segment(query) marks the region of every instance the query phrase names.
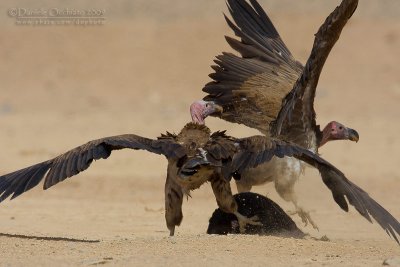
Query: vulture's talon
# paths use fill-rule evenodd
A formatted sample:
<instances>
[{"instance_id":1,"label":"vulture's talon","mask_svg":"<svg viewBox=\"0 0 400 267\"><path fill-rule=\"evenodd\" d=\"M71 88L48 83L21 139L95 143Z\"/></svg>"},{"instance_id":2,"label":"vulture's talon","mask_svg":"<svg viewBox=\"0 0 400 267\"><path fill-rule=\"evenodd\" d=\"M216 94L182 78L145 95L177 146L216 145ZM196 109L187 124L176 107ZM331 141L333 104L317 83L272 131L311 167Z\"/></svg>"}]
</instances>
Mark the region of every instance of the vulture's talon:
<instances>
[{"instance_id":1,"label":"vulture's talon","mask_svg":"<svg viewBox=\"0 0 400 267\"><path fill-rule=\"evenodd\" d=\"M244 216L238 212L234 212L234 215L237 217L239 225L240 233L245 233L246 228L245 228L247 224L254 225L262 226L262 224L259 220L258 216L257 215L249 218L245 216Z\"/></svg>"},{"instance_id":2,"label":"vulture's talon","mask_svg":"<svg viewBox=\"0 0 400 267\"><path fill-rule=\"evenodd\" d=\"M288 211L288 214L291 215L295 215L297 214L301 219L304 224L305 227L309 224L315 229L319 231L319 229L315 222L312 219L310 215L310 212L305 211L301 208L297 208L297 210L293 211Z\"/></svg>"}]
</instances>

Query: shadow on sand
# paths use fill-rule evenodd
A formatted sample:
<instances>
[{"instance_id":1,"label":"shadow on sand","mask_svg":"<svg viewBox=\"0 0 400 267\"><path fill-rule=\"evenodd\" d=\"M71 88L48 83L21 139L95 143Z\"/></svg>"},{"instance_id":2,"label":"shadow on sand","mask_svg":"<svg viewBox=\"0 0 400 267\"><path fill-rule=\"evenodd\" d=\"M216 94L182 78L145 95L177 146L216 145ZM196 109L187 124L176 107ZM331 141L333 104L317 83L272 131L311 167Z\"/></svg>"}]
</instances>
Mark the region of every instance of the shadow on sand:
<instances>
[{"instance_id":1,"label":"shadow on sand","mask_svg":"<svg viewBox=\"0 0 400 267\"><path fill-rule=\"evenodd\" d=\"M99 240L92 240L80 239L61 237L54 237L38 236L28 235L16 234L0 233L0 237L8 237L13 238L30 239L41 240L52 241L56 241L73 242L92 243L97 243L101 241Z\"/></svg>"}]
</instances>

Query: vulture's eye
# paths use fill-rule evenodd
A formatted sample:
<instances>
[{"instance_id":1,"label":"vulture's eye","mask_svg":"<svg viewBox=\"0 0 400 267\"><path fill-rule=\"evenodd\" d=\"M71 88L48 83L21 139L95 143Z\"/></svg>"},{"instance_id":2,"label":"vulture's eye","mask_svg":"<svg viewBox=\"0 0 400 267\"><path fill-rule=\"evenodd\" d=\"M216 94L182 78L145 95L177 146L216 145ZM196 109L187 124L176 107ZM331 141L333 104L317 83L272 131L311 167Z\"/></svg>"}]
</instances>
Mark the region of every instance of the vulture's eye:
<instances>
[{"instance_id":1,"label":"vulture's eye","mask_svg":"<svg viewBox=\"0 0 400 267\"><path fill-rule=\"evenodd\" d=\"M340 125L339 130L342 130L344 128L341 126Z\"/></svg>"},{"instance_id":2,"label":"vulture's eye","mask_svg":"<svg viewBox=\"0 0 400 267\"><path fill-rule=\"evenodd\" d=\"M205 107L207 107L208 109L209 105L208 102L207 104L206 102Z\"/></svg>"}]
</instances>

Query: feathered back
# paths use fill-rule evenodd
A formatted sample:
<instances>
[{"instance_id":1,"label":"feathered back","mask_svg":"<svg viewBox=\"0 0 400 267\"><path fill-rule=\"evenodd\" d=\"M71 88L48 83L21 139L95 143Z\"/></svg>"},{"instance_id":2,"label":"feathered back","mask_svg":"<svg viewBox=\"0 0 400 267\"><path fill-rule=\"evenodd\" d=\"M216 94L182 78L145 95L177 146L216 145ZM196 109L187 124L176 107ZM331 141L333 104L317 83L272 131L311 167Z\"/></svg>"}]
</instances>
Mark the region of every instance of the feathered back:
<instances>
[{"instance_id":1,"label":"feathered back","mask_svg":"<svg viewBox=\"0 0 400 267\"><path fill-rule=\"evenodd\" d=\"M216 71L209 76L214 80L207 84L202 90L208 94L204 99L221 105L224 110L220 117L225 120L246 125L259 130L269 136L272 127L272 135L280 135L282 139L293 142L316 151L318 136L320 132L315 120L314 102L316 86L325 61L340 35L341 31L357 6L358 0L343 0L340 6L333 11L320 28L316 36L313 48L305 69L294 58L282 40L271 21L256 0L250 0L251 5L244 0L228 0L228 8L234 22L226 18L228 24L241 41L228 37L226 38L231 47L240 53L241 57L227 53L217 56L216 65L211 67Z\"/></svg>"}]
</instances>

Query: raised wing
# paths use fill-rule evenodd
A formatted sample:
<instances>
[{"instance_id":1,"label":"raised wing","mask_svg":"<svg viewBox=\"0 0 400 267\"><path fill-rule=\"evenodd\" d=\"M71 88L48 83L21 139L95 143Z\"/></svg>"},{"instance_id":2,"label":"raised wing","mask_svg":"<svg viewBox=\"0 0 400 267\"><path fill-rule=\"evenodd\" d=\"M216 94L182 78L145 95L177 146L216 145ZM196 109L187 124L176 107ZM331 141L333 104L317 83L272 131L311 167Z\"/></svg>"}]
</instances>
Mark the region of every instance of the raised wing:
<instances>
[{"instance_id":1,"label":"raised wing","mask_svg":"<svg viewBox=\"0 0 400 267\"><path fill-rule=\"evenodd\" d=\"M371 217L374 218L383 229L400 244L397 235L400 235L400 224L392 215L373 199L366 192L346 178L343 173L327 161L310 151L297 145L278 140L268 138L264 136L253 136L248 138L238 139L231 137L224 137L220 134L217 138L212 139L207 145L202 148L196 156L188 159L181 168L181 171L188 173L195 171L201 165L213 166L220 169L225 178L228 179L233 176L239 178L242 172L249 168L253 168L271 160L274 155L281 158L287 156L294 157L307 163L318 169L326 186L331 190L334 200L343 210L348 211L348 203L353 206L365 218L372 223Z\"/></svg>"},{"instance_id":2,"label":"raised wing","mask_svg":"<svg viewBox=\"0 0 400 267\"><path fill-rule=\"evenodd\" d=\"M294 85L293 89L285 98L283 102L282 108L279 113L276 120L271 126L272 135L281 135L287 140L295 142L298 144L303 144L303 147L312 148L314 142L311 141L316 139L315 132L316 126L314 106L314 101L316 89L321 72L325 62L331 50L336 42L339 38L343 28L356 9L358 4L358 0L343 0L341 4L330 14L318 31L316 35L311 53L301 75Z\"/></svg>"},{"instance_id":3,"label":"raised wing","mask_svg":"<svg viewBox=\"0 0 400 267\"><path fill-rule=\"evenodd\" d=\"M108 158L113 150L118 150L126 148L138 150L146 150L153 153L165 155L168 158L179 159L185 155L185 150L182 146L178 144L172 136L163 136L157 140L150 139L131 134L121 135L94 140L73 149L55 158L2 176L0 176L0 202L13 194L11 198L12 199L34 187L42 180L47 172L44 184L44 190L58 183L87 169L91 164L93 160L104 159Z\"/></svg>"},{"instance_id":4,"label":"raised wing","mask_svg":"<svg viewBox=\"0 0 400 267\"><path fill-rule=\"evenodd\" d=\"M250 0L251 5L244 0L228 0L229 9L234 22L226 18L229 25L240 39L240 41L227 37L227 40L231 47L240 53L242 57L227 53L217 56L216 65L211 67L216 71L209 75L214 81L207 84L202 90L209 94L204 99L208 101L213 101L223 107L224 111L221 115L215 114L228 121L243 124L255 128L268 136L271 130L274 135L280 135L284 139L316 151L316 133L319 129L315 120L314 101L316 88L321 71L331 49L338 39L343 28L357 6L358 0L343 0L340 6L333 11L320 28L316 36L313 48L305 69L293 57L265 12L255 0Z\"/></svg>"},{"instance_id":5,"label":"raised wing","mask_svg":"<svg viewBox=\"0 0 400 267\"><path fill-rule=\"evenodd\" d=\"M269 134L269 124L275 119L281 107L283 98L289 93L302 70L301 64L296 61L280 37L277 31L265 12L255 0L251 0L251 5L244 0L228 0L228 7L234 23L225 17L230 27L241 40L225 37L231 47L240 53L242 57L227 53L217 56L216 65L211 67L216 71L209 76L214 80L207 84L202 90L208 94L203 100L213 101L223 107L224 111L220 116L225 120L246 125L259 130L265 134Z\"/></svg>"}]
</instances>

